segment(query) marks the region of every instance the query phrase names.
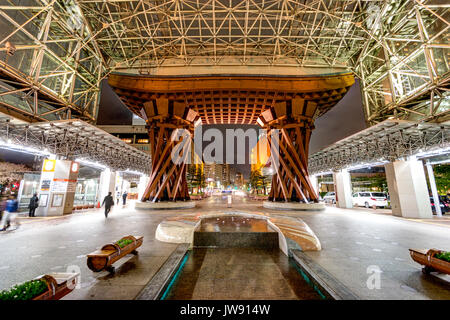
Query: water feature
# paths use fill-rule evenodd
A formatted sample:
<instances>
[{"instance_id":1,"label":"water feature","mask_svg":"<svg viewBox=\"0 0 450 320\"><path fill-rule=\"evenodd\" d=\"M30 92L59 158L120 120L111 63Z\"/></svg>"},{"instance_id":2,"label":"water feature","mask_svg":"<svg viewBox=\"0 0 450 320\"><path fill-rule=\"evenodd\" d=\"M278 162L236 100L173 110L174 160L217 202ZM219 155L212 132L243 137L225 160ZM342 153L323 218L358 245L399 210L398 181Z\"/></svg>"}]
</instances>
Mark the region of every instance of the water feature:
<instances>
[{"instance_id":1,"label":"water feature","mask_svg":"<svg viewBox=\"0 0 450 320\"><path fill-rule=\"evenodd\" d=\"M278 233L272 229L264 218L254 218L243 215L223 215L225 216L203 218L194 235L194 248L190 251L185 259L181 268L163 298L172 300L205 299L262 299L267 300L292 299L318 300L322 298L304 279L293 263L278 247Z\"/></svg>"},{"instance_id":2,"label":"water feature","mask_svg":"<svg viewBox=\"0 0 450 320\"><path fill-rule=\"evenodd\" d=\"M259 218L254 218L246 216L232 215L226 215L224 216L203 218L199 226L194 233L194 247L212 248L247 247L259 248L278 249L278 233L271 228L265 219Z\"/></svg>"}]
</instances>

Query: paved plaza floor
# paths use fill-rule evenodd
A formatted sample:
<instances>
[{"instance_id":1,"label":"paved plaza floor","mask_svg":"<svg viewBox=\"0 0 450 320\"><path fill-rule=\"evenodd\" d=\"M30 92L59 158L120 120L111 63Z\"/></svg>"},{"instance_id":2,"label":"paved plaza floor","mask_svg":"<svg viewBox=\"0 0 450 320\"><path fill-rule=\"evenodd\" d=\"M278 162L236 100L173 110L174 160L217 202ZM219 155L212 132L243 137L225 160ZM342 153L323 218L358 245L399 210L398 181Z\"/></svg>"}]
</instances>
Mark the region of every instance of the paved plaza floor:
<instances>
[{"instance_id":1,"label":"paved plaza floor","mask_svg":"<svg viewBox=\"0 0 450 320\"><path fill-rule=\"evenodd\" d=\"M435 248L450 250L450 226L447 218L426 220L406 219L390 216L389 212L362 208L345 210L332 207L320 212L294 212L263 209L261 202L234 197L232 208L226 208L226 200L219 196L197 202L197 208L184 210L151 211L135 210L132 202L125 207L116 206L106 220L101 208L57 218L23 218L21 227L17 230L0 234L0 289L51 272L79 271L81 275L81 286L63 299L133 299L158 270L175 248L176 244L164 243L155 239L156 226L166 218L185 213L206 212L210 213L229 212L257 212L272 216L282 215L300 218L310 226L322 243L322 251L306 253L314 260L362 299L450 299L450 285L445 280L422 274L420 266L409 258L408 248ZM131 256L123 259L113 276L106 272L94 273L86 267L86 255L106 244L128 234L145 236L138 256ZM381 270L379 288L369 289L367 281L374 271ZM291 286L291 290L298 298L298 291ZM280 267L272 264L272 272ZM193 297L203 297L197 291Z\"/></svg>"},{"instance_id":2,"label":"paved plaza floor","mask_svg":"<svg viewBox=\"0 0 450 320\"><path fill-rule=\"evenodd\" d=\"M324 268L358 296L363 299L450 299L450 277L446 276L443 280L432 275L424 275L421 271L422 267L411 259L408 248L415 248L424 249L435 248L450 251L450 226L442 224L440 220L421 221L376 214L366 209L340 209L332 207L323 212L313 213L302 213L301 217L313 230L322 243L322 250L318 252L306 252L310 257ZM380 277L379 288L371 288L367 284L370 276L375 274L379 270Z\"/></svg>"},{"instance_id":3,"label":"paved plaza floor","mask_svg":"<svg viewBox=\"0 0 450 320\"><path fill-rule=\"evenodd\" d=\"M319 300L320 296L303 278L286 256L279 250L272 250L252 248L222 248L218 249L195 249L191 252L181 273L166 299L183 300L220 300L239 299L250 300L254 299L261 300Z\"/></svg>"}]
</instances>

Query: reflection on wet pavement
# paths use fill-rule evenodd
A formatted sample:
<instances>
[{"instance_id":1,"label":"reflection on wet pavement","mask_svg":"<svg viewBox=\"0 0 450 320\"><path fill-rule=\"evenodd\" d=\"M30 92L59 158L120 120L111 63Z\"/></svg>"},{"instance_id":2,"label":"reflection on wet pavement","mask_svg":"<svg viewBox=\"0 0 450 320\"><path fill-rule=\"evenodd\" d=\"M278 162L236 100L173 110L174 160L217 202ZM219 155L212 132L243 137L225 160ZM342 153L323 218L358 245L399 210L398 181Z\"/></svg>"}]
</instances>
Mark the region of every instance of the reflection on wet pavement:
<instances>
[{"instance_id":1,"label":"reflection on wet pavement","mask_svg":"<svg viewBox=\"0 0 450 320\"><path fill-rule=\"evenodd\" d=\"M305 281L285 255L280 250L267 250L250 248L197 249L191 251L181 273L171 289L167 299L172 300L183 300L196 299L200 300L213 299L243 299L274 300L278 299L303 300L317 300L321 298Z\"/></svg>"},{"instance_id":2,"label":"reflection on wet pavement","mask_svg":"<svg viewBox=\"0 0 450 320\"><path fill-rule=\"evenodd\" d=\"M227 215L227 216L207 218L203 218L200 226L197 231L204 232L273 232L273 230L267 225L267 221L264 219L248 218L240 216L234 215Z\"/></svg>"}]
</instances>

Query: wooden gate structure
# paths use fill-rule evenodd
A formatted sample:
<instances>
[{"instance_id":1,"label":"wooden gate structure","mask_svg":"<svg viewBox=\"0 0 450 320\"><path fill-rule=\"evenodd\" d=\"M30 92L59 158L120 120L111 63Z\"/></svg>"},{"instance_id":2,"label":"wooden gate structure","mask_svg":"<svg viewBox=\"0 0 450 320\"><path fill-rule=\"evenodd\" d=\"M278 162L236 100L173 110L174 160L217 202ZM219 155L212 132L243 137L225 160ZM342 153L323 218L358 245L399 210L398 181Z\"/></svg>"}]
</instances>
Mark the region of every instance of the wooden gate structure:
<instances>
[{"instance_id":1,"label":"wooden gate structure","mask_svg":"<svg viewBox=\"0 0 450 320\"><path fill-rule=\"evenodd\" d=\"M258 124L269 131L279 130L279 148L272 148L271 157L278 157L279 164L273 177L269 201L286 201L317 202L318 198L308 177L308 149L311 132L314 128L314 120L332 108L345 94L354 82L354 76L350 73L314 76L223 75L169 76L139 76L114 73L109 76L108 82L120 98L131 111L146 120L150 138L152 166L149 182L141 201L189 200L187 187L185 163L175 163L170 159L175 143L170 137L178 129L185 129L192 137L195 124ZM179 153L182 159L187 157L189 145L187 142ZM268 138L269 145L273 142Z\"/></svg>"}]
</instances>

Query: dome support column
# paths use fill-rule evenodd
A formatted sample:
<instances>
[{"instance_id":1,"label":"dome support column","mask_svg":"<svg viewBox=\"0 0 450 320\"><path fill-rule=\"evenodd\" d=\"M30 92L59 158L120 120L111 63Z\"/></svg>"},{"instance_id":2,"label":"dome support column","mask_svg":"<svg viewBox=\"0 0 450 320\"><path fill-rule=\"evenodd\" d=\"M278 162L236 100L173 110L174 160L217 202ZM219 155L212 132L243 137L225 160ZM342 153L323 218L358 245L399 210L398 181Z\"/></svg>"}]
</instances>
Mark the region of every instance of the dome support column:
<instances>
[{"instance_id":1,"label":"dome support column","mask_svg":"<svg viewBox=\"0 0 450 320\"><path fill-rule=\"evenodd\" d=\"M264 111L260 116L258 122L261 125L267 130L267 140L270 147L270 156L275 172L272 178L272 187L269 196L269 201L302 202L306 203L313 202L318 202L318 196L309 178L307 167L308 161L308 150L311 132L314 128L313 121L313 116L317 107L316 103L297 98L292 100L274 104L276 105Z\"/></svg>"}]
</instances>

